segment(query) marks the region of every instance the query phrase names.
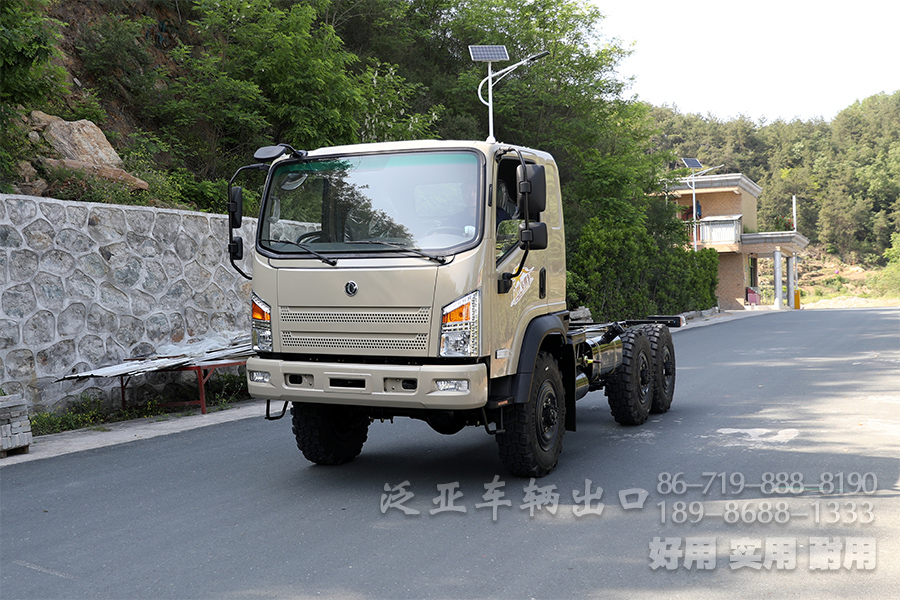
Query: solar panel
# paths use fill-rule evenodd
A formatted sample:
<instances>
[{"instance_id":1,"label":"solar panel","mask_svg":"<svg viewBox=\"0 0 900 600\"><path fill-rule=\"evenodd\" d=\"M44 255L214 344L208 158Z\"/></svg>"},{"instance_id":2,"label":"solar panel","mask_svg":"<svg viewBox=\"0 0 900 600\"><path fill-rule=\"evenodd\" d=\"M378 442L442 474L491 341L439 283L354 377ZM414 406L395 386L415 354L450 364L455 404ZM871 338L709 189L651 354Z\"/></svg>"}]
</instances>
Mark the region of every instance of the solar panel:
<instances>
[{"instance_id":1,"label":"solar panel","mask_svg":"<svg viewBox=\"0 0 900 600\"><path fill-rule=\"evenodd\" d=\"M684 163L687 168L698 169L702 168L702 165L698 159L694 158L681 158L682 162Z\"/></svg>"},{"instance_id":2,"label":"solar panel","mask_svg":"<svg viewBox=\"0 0 900 600\"><path fill-rule=\"evenodd\" d=\"M508 61L509 57L506 47L502 45L468 45L471 59L476 62L487 62Z\"/></svg>"}]
</instances>

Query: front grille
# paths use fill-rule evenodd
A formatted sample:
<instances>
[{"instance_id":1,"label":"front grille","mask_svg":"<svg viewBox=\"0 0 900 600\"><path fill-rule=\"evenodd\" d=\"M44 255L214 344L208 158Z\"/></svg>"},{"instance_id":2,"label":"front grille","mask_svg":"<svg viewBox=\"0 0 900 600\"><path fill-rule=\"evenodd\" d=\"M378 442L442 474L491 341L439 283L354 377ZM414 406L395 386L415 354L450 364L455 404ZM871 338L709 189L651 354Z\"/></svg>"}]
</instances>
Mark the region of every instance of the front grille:
<instances>
[{"instance_id":1,"label":"front grille","mask_svg":"<svg viewBox=\"0 0 900 600\"><path fill-rule=\"evenodd\" d=\"M430 307L390 310L377 309L365 310L319 310L301 309L290 307L280 307L281 320L286 323L328 324L393 325L427 325L430 318Z\"/></svg>"},{"instance_id":2,"label":"front grille","mask_svg":"<svg viewBox=\"0 0 900 600\"><path fill-rule=\"evenodd\" d=\"M299 335L292 332L284 332L282 336L282 345L286 348L301 350L383 350L423 352L427 349L427 334L423 333L411 335L364 335L356 334L351 337Z\"/></svg>"}]
</instances>

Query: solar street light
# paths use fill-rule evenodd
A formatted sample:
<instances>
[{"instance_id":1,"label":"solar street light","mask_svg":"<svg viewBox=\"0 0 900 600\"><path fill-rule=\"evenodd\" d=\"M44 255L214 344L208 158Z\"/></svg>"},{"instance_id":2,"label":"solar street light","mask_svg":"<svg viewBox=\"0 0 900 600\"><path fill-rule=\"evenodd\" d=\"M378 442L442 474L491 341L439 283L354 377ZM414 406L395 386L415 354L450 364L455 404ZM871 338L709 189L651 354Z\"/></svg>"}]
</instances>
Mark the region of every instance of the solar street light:
<instances>
[{"instance_id":1,"label":"solar street light","mask_svg":"<svg viewBox=\"0 0 900 600\"><path fill-rule=\"evenodd\" d=\"M471 58L474 62L493 62L508 61L509 57L506 47L502 45L469 45L469 50Z\"/></svg>"},{"instance_id":2,"label":"solar street light","mask_svg":"<svg viewBox=\"0 0 900 600\"><path fill-rule=\"evenodd\" d=\"M470 58L475 62L487 62L488 76L482 80L478 88L479 100L489 108L489 135L486 141L490 143L496 142L493 125L493 104L492 89L494 84L520 66L533 62L550 54L548 50L532 55L527 58L496 73L492 72L492 62L508 61L509 57L506 47L501 45L469 45ZM486 81L488 85L488 98L486 101L482 94L482 89Z\"/></svg>"},{"instance_id":3,"label":"solar street light","mask_svg":"<svg viewBox=\"0 0 900 600\"><path fill-rule=\"evenodd\" d=\"M708 168L699 172L695 170L702 169L702 165L697 158L681 158L681 160L686 167L692 170L691 176L688 180L688 184L692 191L692 205L693 215L692 224L693 250L697 252L697 243L698 233L696 191L695 186L696 184L695 177L724 166L724 164Z\"/></svg>"}]
</instances>

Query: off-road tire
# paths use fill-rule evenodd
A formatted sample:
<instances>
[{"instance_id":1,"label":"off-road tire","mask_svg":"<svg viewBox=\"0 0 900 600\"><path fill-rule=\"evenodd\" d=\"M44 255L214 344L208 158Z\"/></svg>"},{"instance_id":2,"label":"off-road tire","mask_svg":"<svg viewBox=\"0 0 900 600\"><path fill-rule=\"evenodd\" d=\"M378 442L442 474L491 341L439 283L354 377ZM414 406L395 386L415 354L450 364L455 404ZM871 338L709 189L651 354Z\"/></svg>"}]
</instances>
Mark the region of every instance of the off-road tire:
<instances>
[{"instance_id":1,"label":"off-road tire","mask_svg":"<svg viewBox=\"0 0 900 600\"><path fill-rule=\"evenodd\" d=\"M650 343L644 332L638 327L626 331L621 337L623 345L622 352L622 364L610 376L605 389L612 415L619 424L628 426L639 425L646 421L650 412L653 397L654 379L652 352Z\"/></svg>"},{"instance_id":2,"label":"off-road tire","mask_svg":"<svg viewBox=\"0 0 900 600\"><path fill-rule=\"evenodd\" d=\"M548 474L556 467L562 448L562 442L565 429L565 390L561 374L556 360L550 353L540 352L537 358L527 402L514 404L506 409L504 416L503 431L496 434L500 459L508 471L514 475L525 477L542 477Z\"/></svg>"},{"instance_id":3,"label":"off-road tire","mask_svg":"<svg viewBox=\"0 0 900 600\"><path fill-rule=\"evenodd\" d=\"M357 408L347 406L304 403L293 403L291 411L292 417L292 428L297 445L307 460L320 465L337 465L349 462L359 455L366 440L370 419Z\"/></svg>"},{"instance_id":4,"label":"off-road tire","mask_svg":"<svg viewBox=\"0 0 900 600\"><path fill-rule=\"evenodd\" d=\"M676 367L674 347L670 330L665 324L653 324L641 326L650 341L655 377L652 402L650 412L654 414L665 413L670 409L674 395L676 372Z\"/></svg>"}]
</instances>

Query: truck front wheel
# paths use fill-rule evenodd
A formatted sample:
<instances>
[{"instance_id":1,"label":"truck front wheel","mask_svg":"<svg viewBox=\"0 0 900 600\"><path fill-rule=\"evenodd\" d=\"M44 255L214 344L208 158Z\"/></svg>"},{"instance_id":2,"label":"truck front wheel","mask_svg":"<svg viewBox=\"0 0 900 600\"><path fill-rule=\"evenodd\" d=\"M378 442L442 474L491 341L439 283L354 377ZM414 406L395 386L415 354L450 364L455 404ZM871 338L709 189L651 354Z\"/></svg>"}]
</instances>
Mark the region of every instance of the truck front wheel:
<instances>
[{"instance_id":1,"label":"truck front wheel","mask_svg":"<svg viewBox=\"0 0 900 600\"><path fill-rule=\"evenodd\" d=\"M360 452L366 440L370 421L368 417L358 409L349 406L300 403L292 403L292 429L295 436L297 445L306 459L314 463L324 465L338 465L352 461Z\"/></svg>"},{"instance_id":2,"label":"truck front wheel","mask_svg":"<svg viewBox=\"0 0 900 600\"><path fill-rule=\"evenodd\" d=\"M512 474L525 477L541 477L550 473L557 465L565 429L565 389L557 362L551 354L542 351L537 358L527 403L517 403L508 408L504 416L504 428L496 434L501 462Z\"/></svg>"},{"instance_id":3,"label":"truck front wheel","mask_svg":"<svg viewBox=\"0 0 900 600\"><path fill-rule=\"evenodd\" d=\"M652 405L655 374L651 346L649 340L641 329L635 328L627 331L621 336L623 345L622 356L622 363L609 377L606 387L606 394L612 415L620 425L640 425L647 420Z\"/></svg>"}]
</instances>

